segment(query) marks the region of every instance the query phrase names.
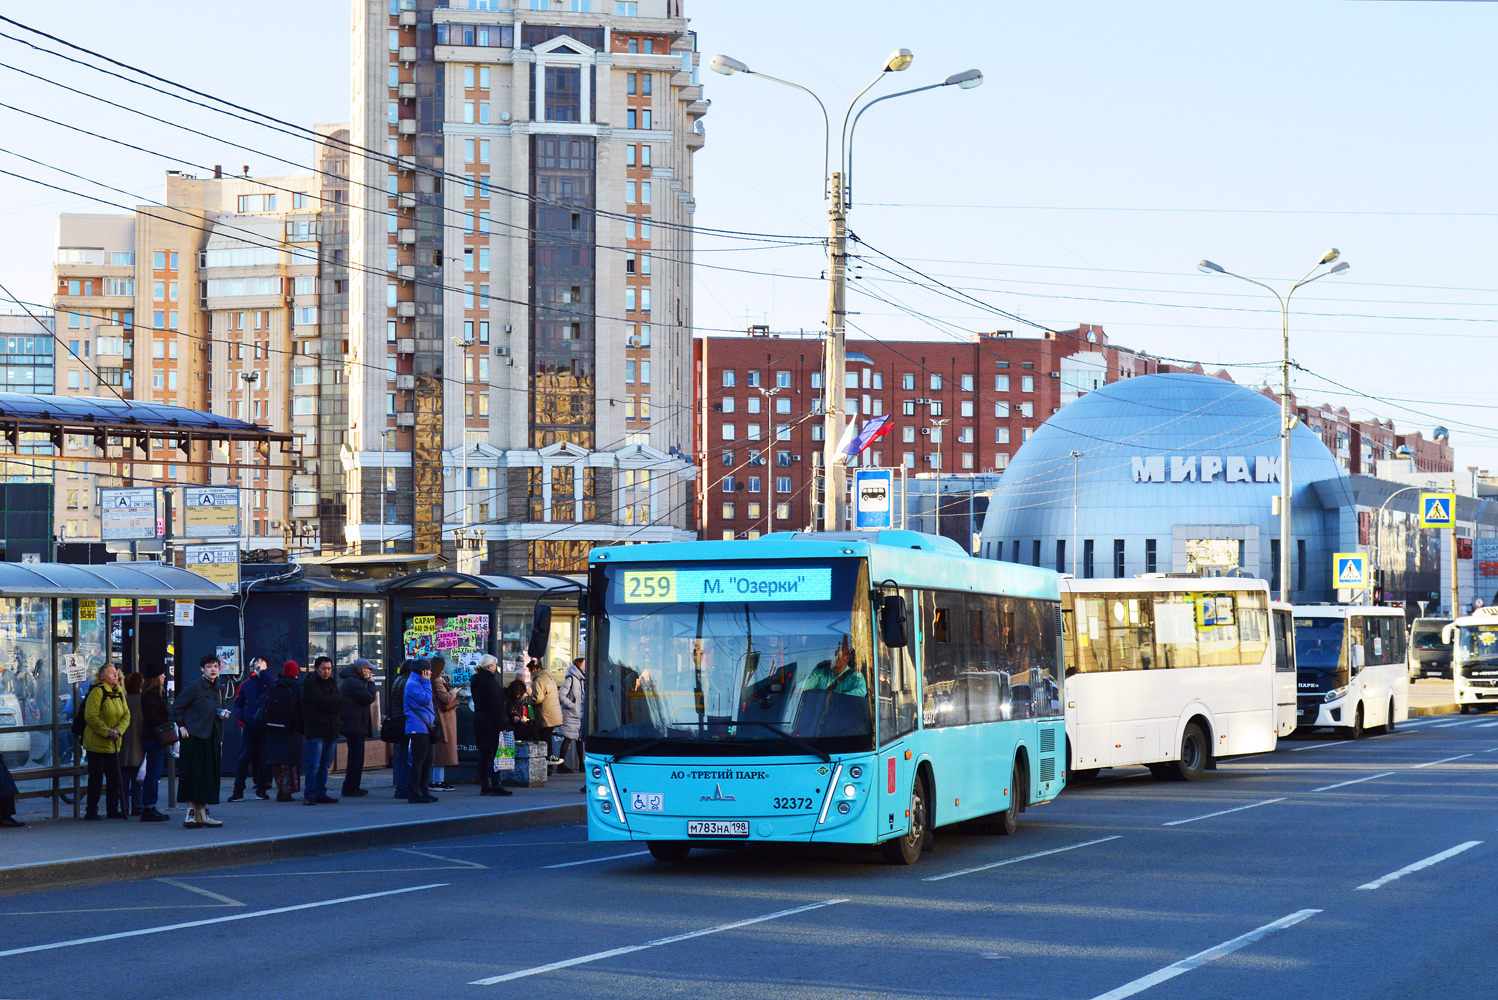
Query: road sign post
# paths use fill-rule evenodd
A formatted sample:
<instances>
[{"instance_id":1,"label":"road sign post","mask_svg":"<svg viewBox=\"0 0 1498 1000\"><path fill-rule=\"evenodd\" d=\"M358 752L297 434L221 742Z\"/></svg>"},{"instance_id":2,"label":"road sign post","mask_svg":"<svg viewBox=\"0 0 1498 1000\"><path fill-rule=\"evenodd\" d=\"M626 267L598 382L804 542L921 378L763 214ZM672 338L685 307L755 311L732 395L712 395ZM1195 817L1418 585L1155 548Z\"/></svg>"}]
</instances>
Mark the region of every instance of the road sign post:
<instances>
[{"instance_id":1,"label":"road sign post","mask_svg":"<svg viewBox=\"0 0 1498 1000\"><path fill-rule=\"evenodd\" d=\"M217 585L234 592L239 589L240 547L237 540L232 542L183 546L185 568L199 574Z\"/></svg>"},{"instance_id":2,"label":"road sign post","mask_svg":"<svg viewBox=\"0 0 1498 1000\"><path fill-rule=\"evenodd\" d=\"M1367 557L1362 553L1334 553L1334 565L1333 584L1335 589L1359 590L1368 586L1368 576Z\"/></svg>"},{"instance_id":3,"label":"road sign post","mask_svg":"<svg viewBox=\"0 0 1498 1000\"><path fill-rule=\"evenodd\" d=\"M877 529L893 527L893 475L890 469L859 468L855 471L854 494L855 513L854 526L860 529Z\"/></svg>"}]
</instances>

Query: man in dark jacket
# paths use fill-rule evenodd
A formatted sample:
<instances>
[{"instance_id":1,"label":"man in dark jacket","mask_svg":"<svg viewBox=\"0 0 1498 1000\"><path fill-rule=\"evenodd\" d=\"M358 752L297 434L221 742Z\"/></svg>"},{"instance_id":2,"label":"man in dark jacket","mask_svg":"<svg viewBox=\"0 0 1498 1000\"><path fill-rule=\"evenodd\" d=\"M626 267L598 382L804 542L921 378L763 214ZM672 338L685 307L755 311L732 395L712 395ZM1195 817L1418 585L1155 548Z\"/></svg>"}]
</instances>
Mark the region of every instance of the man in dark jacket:
<instances>
[{"instance_id":1,"label":"man in dark jacket","mask_svg":"<svg viewBox=\"0 0 1498 1000\"><path fill-rule=\"evenodd\" d=\"M333 662L328 656L320 656L315 660L313 674L303 682L302 698L304 713L304 801L305 805L330 804L339 801L327 795L328 773L334 759L344 698L333 675Z\"/></svg>"},{"instance_id":2,"label":"man in dark jacket","mask_svg":"<svg viewBox=\"0 0 1498 1000\"><path fill-rule=\"evenodd\" d=\"M250 663L250 668L233 701L233 713L240 727L240 744L234 784L229 802L243 801L247 783L252 773L256 798L269 799L270 767L264 762L265 724L256 717L262 701L275 680L264 658L257 658Z\"/></svg>"},{"instance_id":3,"label":"man in dark jacket","mask_svg":"<svg viewBox=\"0 0 1498 1000\"><path fill-rule=\"evenodd\" d=\"M497 673L498 661L493 655L485 655L480 661L470 681L471 702L478 755L477 772L481 795L509 795L514 794L501 784L499 775L492 767L501 732L510 728L508 697Z\"/></svg>"},{"instance_id":4,"label":"man in dark jacket","mask_svg":"<svg viewBox=\"0 0 1498 1000\"><path fill-rule=\"evenodd\" d=\"M342 797L362 797L369 793L360 787L363 769L365 741L373 735L370 707L374 702L376 694L372 678L372 664L366 659L361 658L340 671L339 691L343 697L343 706L340 716L340 730L346 741L347 759Z\"/></svg>"},{"instance_id":5,"label":"man in dark jacket","mask_svg":"<svg viewBox=\"0 0 1498 1000\"><path fill-rule=\"evenodd\" d=\"M397 671L397 676L390 691L390 709L386 715L397 724L393 727L395 738L390 743L394 789L396 799L407 799L409 795L408 781L410 760L408 743L405 732L404 688L408 681L415 661L408 658L402 662Z\"/></svg>"}]
</instances>

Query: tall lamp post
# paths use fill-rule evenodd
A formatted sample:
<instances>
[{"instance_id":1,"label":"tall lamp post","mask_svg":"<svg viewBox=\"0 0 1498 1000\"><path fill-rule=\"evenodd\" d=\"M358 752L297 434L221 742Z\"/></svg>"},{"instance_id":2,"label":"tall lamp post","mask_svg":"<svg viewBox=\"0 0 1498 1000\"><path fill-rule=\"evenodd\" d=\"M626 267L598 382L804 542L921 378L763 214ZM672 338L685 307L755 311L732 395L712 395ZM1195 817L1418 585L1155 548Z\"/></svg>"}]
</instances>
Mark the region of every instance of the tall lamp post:
<instances>
[{"instance_id":1,"label":"tall lamp post","mask_svg":"<svg viewBox=\"0 0 1498 1000\"><path fill-rule=\"evenodd\" d=\"M1280 601L1292 603L1290 546L1292 533L1291 516L1291 432L1295 423L1290 408L1289 304L1294 292L1302 286L1326 276L1345 273L1351 265L1341 261L1323 272L1318 269L1337 261L1341 253L1334 248L1327 251L1313 267L1283 295L1267 284L1230 271L1208 260L1199 261L1197 268L1205 273L1227 275L1263 288L1275 296L1281 306L1282 320L1282 381L1280 437L1281 441L1280 502Z\"/></svg>"},{"instance_id":2,"label":"tall lamp post","mask_svg":"<svg viewBox=\"0 0 1498 1000\"><path fill-rule=\"evenodd\" d=\"M1370 584L1366 591L1367 603L1371 605L1375 603L1373 596L1374 585L1378 582L1380 548L1379 539L1383 516L1390 501L1402 493L1425 489L1427 487L1415 486L1407 486L1394 491L1381 503L1374 522L1371 536L1372 564L1371 570L1372 574Z\"/></svg>"},{"instance_id":3,"label":"tall lamp post","mask_svg":"<svg viewBox=\"0 0 1498 1000\"><path fill-rule=\"evenodd\" d=\"M901 48L891 54L877 76L850 101L840 127L839 160L835 170L830 170L830 121L825 104L813 91L797 83L760 73L738 60L725 55L714 55L709 61L710 69L724 75L743 73L788 86L811 96L817 103L824 120L824 197L829 203L827 347L824 353L824 435L823 468L824 484L823 530L841 530L845 519L846 472L837 452L846 406L845 372L846 220L849 204L845 180L851 175L851 122L857 124L852 112L860 99L888 73L906 70L914 59L910 50ZM953 84L967 90L982 84L982 73L974 69L950 76L942 82L889 95L871 102L858 112L880 101Z\"/></svg>"},{"instance_id":4,"label":"tall lamp post","mask_svg":"<svg viewBox=\"0 0 1498 1000\"><path fill-rule=\"evenodd\" d=\"M942 478L943 439L942 429L948 422L948 418L927 418L931 425L932 435L937 439L931 443L936 444L936 469L934 509L935 513L935 530L932 534L941 535L940 518Z\"/></svg>"},{"instance_id":5,"label":"tall lamp post","mask_svg":"<svg viewBox=\"0 0 1498 1000\"><path fill-rule=\"evenodd\" d=\"M1071 562L1072 566L1072 577L1077 579L1078 541L1078 504L1079 460L1084 455L1080 451L1072 450L1069 455L1073 461L1074 471L1074 477L1072 503L1073 513Z\"/></svg>"}]
</instances>

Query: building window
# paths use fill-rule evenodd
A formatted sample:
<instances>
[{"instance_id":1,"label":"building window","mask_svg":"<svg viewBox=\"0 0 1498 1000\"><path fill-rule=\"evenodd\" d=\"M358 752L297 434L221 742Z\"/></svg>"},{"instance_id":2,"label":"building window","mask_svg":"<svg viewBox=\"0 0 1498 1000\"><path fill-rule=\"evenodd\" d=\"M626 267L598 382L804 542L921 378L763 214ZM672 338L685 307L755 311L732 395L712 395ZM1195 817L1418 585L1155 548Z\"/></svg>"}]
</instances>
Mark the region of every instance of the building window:
<instances>
[{"instance_id":1,"label":"building window","mask_svg":"<svg viewBox=\"0 0 1498 1000\"><path fill-rule=\"evenodd\" d=\"M791 373L788 371L778 371L774 373L775 377L775 385L779 388L787 388L791 387Z\"/></svg>"},{"instance_id":2,"label":"building window","mask_svg":"<svg viewBox=\"0 0 1498 1000\"><path fill-rule=\"evenodd\" d=\"M725 369L722 373L722 385L725 387L733 387L736 383L736 376L734 371Z\"/></svg>"},{"instance_id":3,"label":"building window","mask_svg":"<svg viewBox=\"0 0 1498 1000\"><path fill-rule=\"evenodd\" d=\"M971 375L961 375L960 382L962 391L970 392L974 391L974 377Z\"/></svg>"},{"instance_id":4,"label":"building window","mask_svg":"<svg viewBox=\"0 0 1498 1000\"><path fill-rule=\"evenodd\" d=\"M736 428L734 423L725 423L720 426L721 436L722 440L731 440L735 439L736 433Z\"/></svg>"},{"instance_id":5,"label":"building window","mask_svg":"<svg viewBox=\"0 0 1498 1000\"><path fill-rule=\"evenodd\" d=\"M960 413L962 417L970 418L974 416L974 402L970 400L965 400L960 403Z\"/></svg>"},{"instance_id":6,"label":"building window","mask_svg":"<svg viewBox=\"0 0 1498 1000\"><path fill-rule=\"evenodd\" d=\"M758 476L749 476L747 482L747 490L751 493L757 493L761 492L761 478Z\"/></svg>"},{"instance_id":7,"label":"building window","mask_svg":"<svg viewBox=\"0 0 1498 1000\"><path fill-rule=\"evenodd\" d=\"M1009 375L995 375L995 391L1006 392L1010 390Z\"/></svg>"},{"instance_id":8,"label":"building window","mask_svg":"<svg viewBox=\"0 0 1498 1000\"><path fill-rule=\"evenodd\" d=\"M1083 541L1082 578L1091 580L1094 576L1094 542L1091 538Z\"/></svg>"},{"instance_id":9,"label":"building window","mask_svg":"<svg viewBox=\"0 0 1498 1000\"><path fill-rule=\"evenodd\" d=\"M732 502L724 502L722 505L722 519L727 520L731 520L735 518L735 504Z\"/></svg>"},{"instance_id":10,"label":"building window","mask_svg":"<svg viewBox=\"0 0 1498 1000\"><path fill-rule=\"evenodd\" d=\"M942 386L942 377L937 374L930 374L929 388L934 391L939 391Z\"/></svg>"},{"instance_id":11,"label":"building window","mask_svg":"<svg viewBox=\"0 0 1498 1000\"><path fill-rule=\"evenodd\" d=\"M1023 392L1034 392L1034 376L1023 376L1021 388Z\"/></svg>"},{"instance_id":12,"label":"building window","mask_svg":"<svg viewBox=\"0 0 1498 1000\"><path fill-rule=\"evenodd\" d=\"M1145 573L1149 574L1157 572L1157 560L1156 539L1150 538L1145 540Z\"/></svg>"},{"instance_id":13,"label":"building window","mask_svg":"<svg viewBox=\"0 0 1498 1000\"><path fill-rule=\"evenodd\" d=\"M789 494L792 490L792 482L791 477L785 476L780 476L776 478L776 493Z\"/></svg>"},{"instance_id":14,"label":"building window","mask_svg":"<svg viewBox=\"0 0 1498 1000\"><path fill-rule=\"evenodd\" d=\"M546 120L560 122L579 122L581 118L581 67L546 66L545 71L545 106Z\"/></svg>"},{"instance_id":15,"label":"building window","mask_svg":"<svg viewBox=\"0 0 1498 1000\"><path fill-rule=\"evenodd\" d=\"M1125 578L1125 541L1121 539L1115 539L1113 545L1114 577L1120 579Z\"/></svg>"}]
</instances>

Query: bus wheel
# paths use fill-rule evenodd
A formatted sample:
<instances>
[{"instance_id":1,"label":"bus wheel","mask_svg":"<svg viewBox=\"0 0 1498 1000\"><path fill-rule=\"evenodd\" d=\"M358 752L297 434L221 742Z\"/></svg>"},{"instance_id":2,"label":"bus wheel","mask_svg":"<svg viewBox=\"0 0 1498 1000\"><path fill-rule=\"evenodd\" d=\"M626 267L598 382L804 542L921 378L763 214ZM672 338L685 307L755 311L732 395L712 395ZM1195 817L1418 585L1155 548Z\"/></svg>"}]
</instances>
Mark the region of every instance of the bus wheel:
<instances>
[{"instance_id":1,"label":"bus wheel","mask_svg":"<svg viewBox=\"0 0 1498 1000\"><path fill-rule=\"evenodd\" d=\"M1188 723L1183 734L1179 759L1175 764L1175 779L1183 781L1193 781L1202 777L1207 765L1208 746L1204 733L1196 723Z\"/></svg>"},{"instance_id":2,"label":"bus wheel","mask_svg":"<svg viewBox=\"0 0 1498 1000\"><path fill-rule=\"evenodd\" d=\"M1472 706L1468 704L1460 704L1460 714L1469 714L1471 710Z\"/></svg>"},{"instance_id":3,"label":"bus wheel","mask_svg":"<svg viewBox=\"0 0 1498 1000\"><path fill-rule=\"evenodd\" d=\"M1027 795L1027 791L1018 759L1016 760L1011 779L1009 805L1005 810L997 814L996 832L1002 835L1013 835L1019 827L1021 804Z\"/></svg>"},{"instance_id":4,"label":"bus wheel","mask_svg":"<svg viewBox=\"0 0 1498 1000\"><path fill-rule=\"evenodd\" d=\"M908 832L904 835L884 842L881 846L883 857L888 864L911 865L920 859L928 834L928 818L925 779L917 773L913 781L910 804L910 823Z\"/></svg>"},{"instance_id":5,"label":"bus wheel","mask_svg":"<svg viewBox=\"0 0 1498 1000\"><path fill-rule=\"evenodd\" d=\"M1364 734L1364 716L1363 707L1360 702L1355 710L1354 721L1350 727L1343 727L1342 734L1346 739L1357 740L1362 738Z\"/></svg>"},{"instance_id":6,"label":"bus wheel","mask_svg":"<svg viewBox=\"0 0 1498 1000\"><path fill-rule=\"evenodd\" d=\"M647 845L649 852L656 860L664 862L680 862L686 859L691 849L691 845L687 842L677 841L648 841Z\"/></svg>"},{"instance_id":7,"label":"bus wheel","mask_svg":"<svg viewBox=\"0 0 1498 1000\"><path fill-rule=\"evenodd\" d=\"M1395 708L1395 702L1391 699L1388 706L1388 712L1383 729L1384 733L1391 734L1396 731Z\"/></svg>"}]
</instances>

